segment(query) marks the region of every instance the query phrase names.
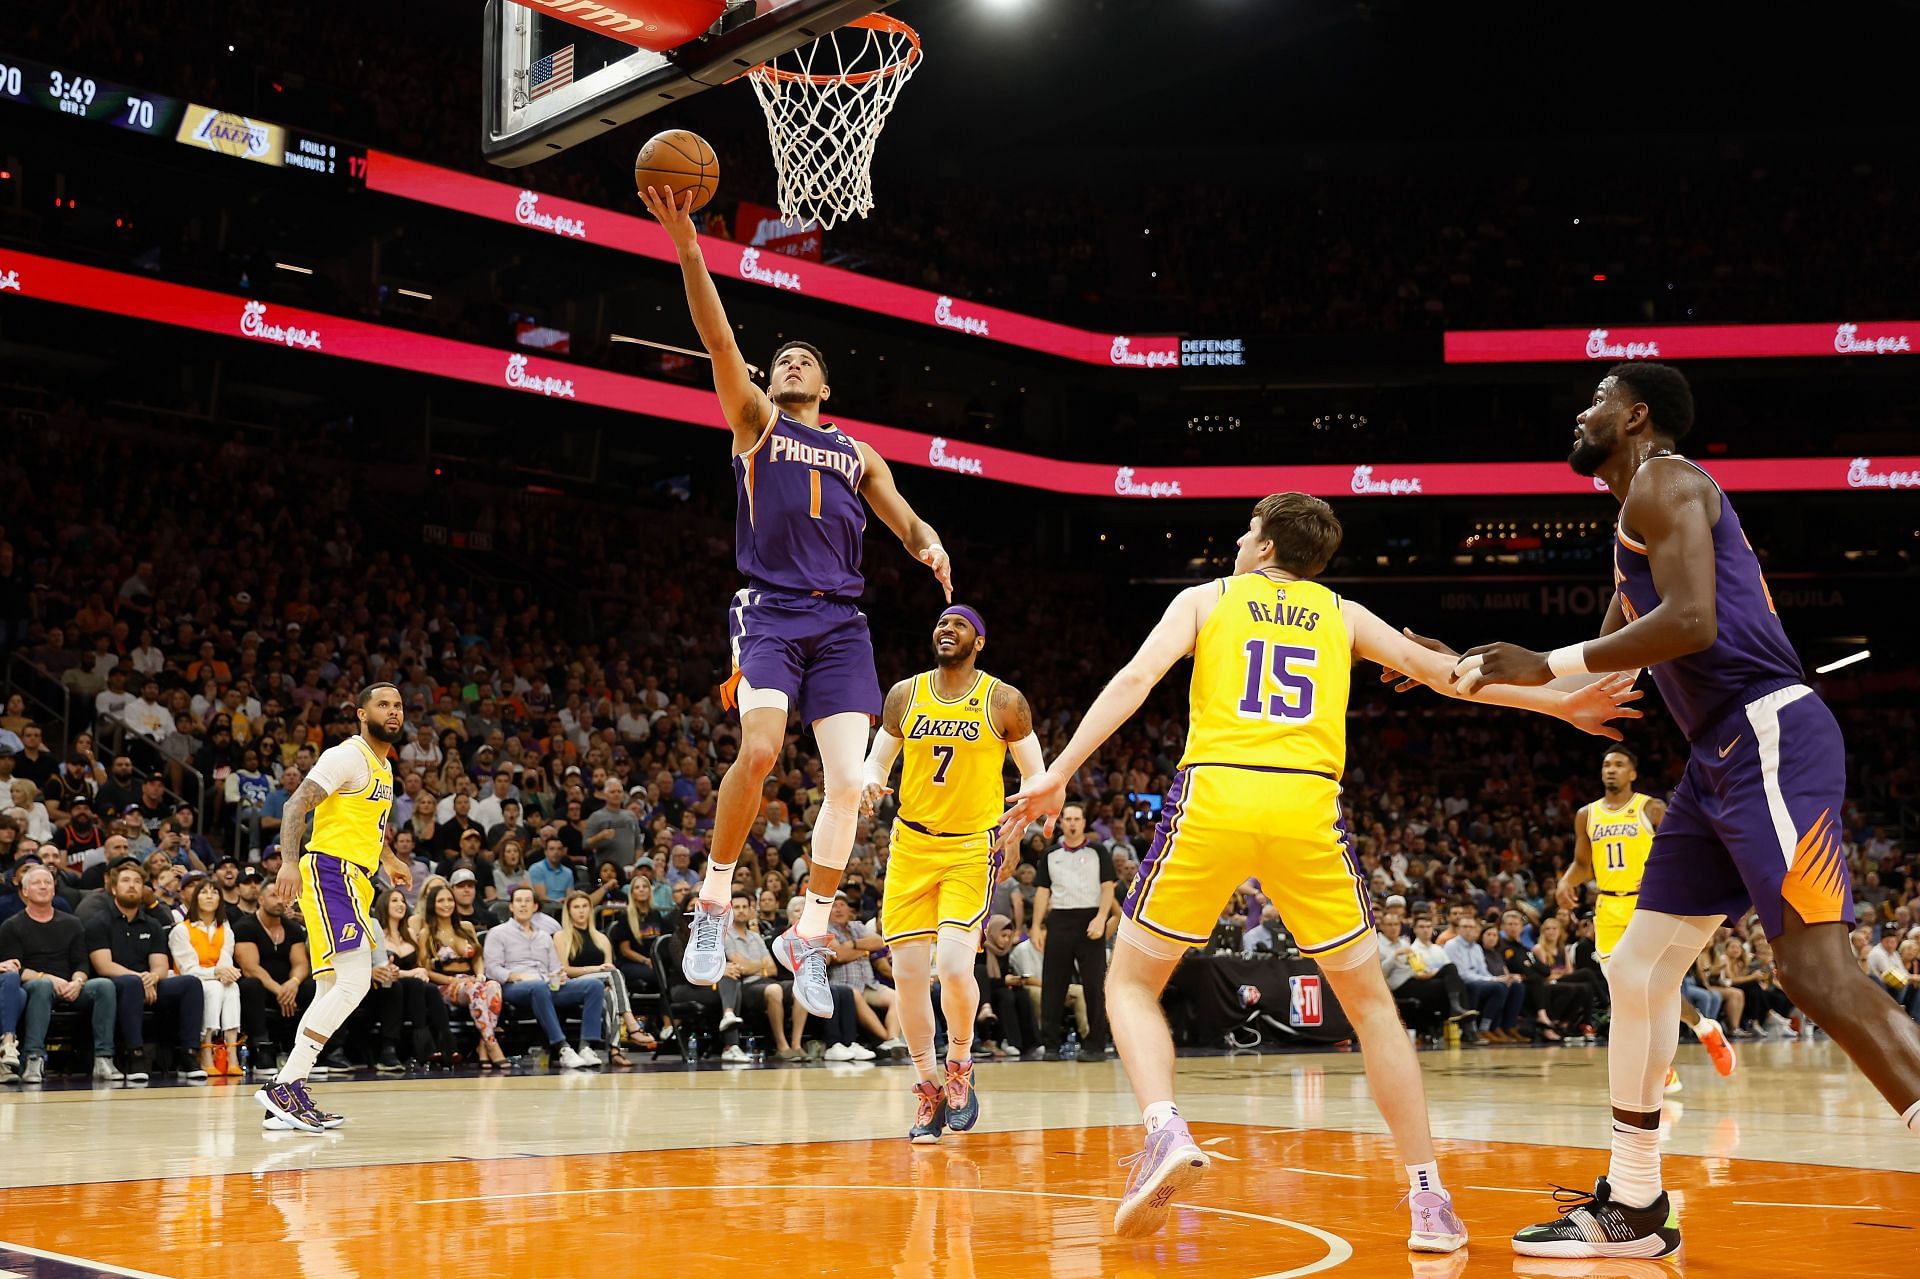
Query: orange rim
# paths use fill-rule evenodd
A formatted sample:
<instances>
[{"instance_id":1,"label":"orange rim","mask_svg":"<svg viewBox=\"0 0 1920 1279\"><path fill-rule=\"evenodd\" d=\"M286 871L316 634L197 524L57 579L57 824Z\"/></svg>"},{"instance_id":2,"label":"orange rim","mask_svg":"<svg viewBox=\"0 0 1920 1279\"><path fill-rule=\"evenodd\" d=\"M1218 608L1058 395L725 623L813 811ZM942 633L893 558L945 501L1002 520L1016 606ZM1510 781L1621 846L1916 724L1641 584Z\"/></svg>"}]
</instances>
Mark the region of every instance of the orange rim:
<instances>
[{"instance_id":1,"label":"orange rim","mask_svg":"<svg viewBox=\"0 0 1920 1279\"><path fill-rule=\"evenodd\" d=\"M921 54L920 38L912 28L902 21L887 15L876 13L857 18L843 25L905 37L910 46L905 56L874 70L844 74L810 74L785 70L769 62L753 68L746 75L761 74L778 83L803 82L818 86L839 84L862 85L877 79L892 76L912 66Z\"/></svg>"}]
</instances>

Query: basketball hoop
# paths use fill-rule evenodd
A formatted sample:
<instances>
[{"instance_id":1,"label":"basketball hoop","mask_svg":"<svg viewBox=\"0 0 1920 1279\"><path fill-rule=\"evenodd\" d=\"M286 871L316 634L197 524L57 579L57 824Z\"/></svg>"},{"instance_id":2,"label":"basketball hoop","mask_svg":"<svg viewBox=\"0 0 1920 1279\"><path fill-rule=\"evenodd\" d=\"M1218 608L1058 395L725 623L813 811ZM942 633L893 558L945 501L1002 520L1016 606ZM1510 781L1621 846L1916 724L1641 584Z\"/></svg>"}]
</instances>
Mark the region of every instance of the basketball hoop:
<instances>
[{"instance_id":1,"label":"basketball hoop","mask_svg":"<svg viewBox=\"0 0 1920 1279\"><path fill-rule=\"evenodd\" d=\"M856 214L865 218L873 208L871 166L878 137L902 89L921 59L920 37L902 21L872 13L791 52L747 72L766 115L777 178L777 204L788 219L816 219L827 228Z\"/></svg>"}]
</instances>

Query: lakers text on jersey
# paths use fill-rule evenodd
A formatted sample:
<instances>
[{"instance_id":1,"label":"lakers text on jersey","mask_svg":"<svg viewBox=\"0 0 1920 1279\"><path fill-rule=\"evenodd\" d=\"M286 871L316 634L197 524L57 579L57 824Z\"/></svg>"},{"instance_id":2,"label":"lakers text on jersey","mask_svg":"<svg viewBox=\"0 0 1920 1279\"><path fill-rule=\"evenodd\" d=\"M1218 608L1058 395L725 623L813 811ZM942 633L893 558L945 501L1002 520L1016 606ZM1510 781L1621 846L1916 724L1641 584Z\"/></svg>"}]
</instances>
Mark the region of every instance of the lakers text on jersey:
<instances>
[{"instance_id":1,"label":"lakers text on jersey","mask_svg":"<svg viewBox=\"0 0 1920 1279\"><path fill-rule=\"evenodd\" d=\"M992 724L992 696L999 681L981 672L966 693L949 701L937 695L931 672L914 677L910 704L902 720L903 769L881 916L882 931L889 944L935 936L941 927L971 929L983 923L1001 862L992 833L1005 807L1004 767L1007 747Z\"/></svg>"}]
</instances>

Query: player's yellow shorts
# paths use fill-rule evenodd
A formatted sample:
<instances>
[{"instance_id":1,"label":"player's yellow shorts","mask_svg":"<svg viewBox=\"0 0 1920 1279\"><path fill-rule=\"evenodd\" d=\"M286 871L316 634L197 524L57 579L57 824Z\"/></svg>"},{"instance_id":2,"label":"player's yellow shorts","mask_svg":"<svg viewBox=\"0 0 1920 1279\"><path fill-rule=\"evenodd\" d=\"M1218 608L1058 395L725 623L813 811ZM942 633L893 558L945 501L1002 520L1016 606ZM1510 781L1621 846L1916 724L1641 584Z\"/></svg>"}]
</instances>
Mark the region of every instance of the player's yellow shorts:
<instances>
[{"instance_id":1,"label":"player's yellow shorts","mask_svg":"<svg viewBox=\"0 0 1920 1279\"><path fill-rule=\"evenodd\" d=\"M1637 894L1625 895L1602 894L1598 899L1595 915L1595 958L1605 961L1618 946L1637 905Z\"/></svg>"},{"instance_id":2,"label":"player's yellow shorts","mask_svg":"<svg viewBox=\"0 0 1920 1279\"><path fill-rule=\"evenodd\" d=\"M309 851L301 857L300 870L302 884L300 902L306 926L312 973L317 977L332 971L336 954L372 945L372 918L373 884L364 868L329 854Z\"/></svg>"},{"instance_id":3,"label":"player's yellow shorts","mask_svg":"<svg viewBox=\"0 0 1920 1279\"><path fill-rule=\"evenodd\" d=\"M1350 847L1339 805L1340 785L1334 778L1312 773L1198 763L1181 769L1168 793L1161 820L1122 909L1126 917L1161 937L1194 946L1206 944L1234 890L1251 877L1258 880L1304 955L1324 958L1369 936L1374 926L1364 878Z\"/></svg>"},{"instance_id":4,"label":"player's yellow shorts","mask_svg":"<svg viewBox=\"0 0 1920 1279\"><path fill-rule=\"evenodd\" d=\"M991 831L966 835L932 836L896 821L892 829L891 849L880 920L882 934L889 945L920 939L932 940L942 927L965 929L979 927L986 918L1002 859Z\"/></svg>"}]
</instances>

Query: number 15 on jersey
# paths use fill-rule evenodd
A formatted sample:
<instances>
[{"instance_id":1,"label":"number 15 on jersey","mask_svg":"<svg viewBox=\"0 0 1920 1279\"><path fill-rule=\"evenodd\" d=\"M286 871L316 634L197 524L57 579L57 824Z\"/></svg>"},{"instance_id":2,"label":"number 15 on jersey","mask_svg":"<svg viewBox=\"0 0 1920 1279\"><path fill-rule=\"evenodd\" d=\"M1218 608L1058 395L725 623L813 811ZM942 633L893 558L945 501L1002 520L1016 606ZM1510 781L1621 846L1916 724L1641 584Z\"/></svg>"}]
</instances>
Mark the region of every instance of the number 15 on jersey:
<instances>
[{"instance_id":1,"label":"number 15 on jersey","mask_svg":"<svg viewBox=\"0 0 1920 1279\"><path fill-rule=\"evenodd\" d=\"M1311 669L1317 662L1318 652L1311 648L1279 644L1256 638L1247 640L1244 646L1247 663L1244 695L1236 706L1242 718L1277 720L1301 724L1311 719L1314 712L1314 686L1311 676L1297 668Z\"/></svg>"}]
</instances>

